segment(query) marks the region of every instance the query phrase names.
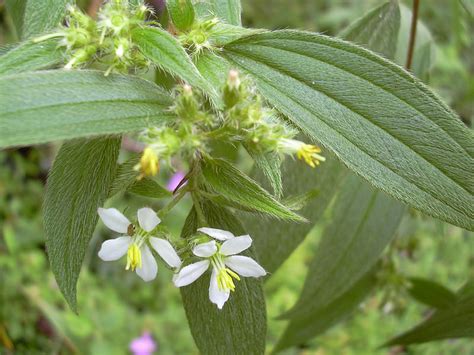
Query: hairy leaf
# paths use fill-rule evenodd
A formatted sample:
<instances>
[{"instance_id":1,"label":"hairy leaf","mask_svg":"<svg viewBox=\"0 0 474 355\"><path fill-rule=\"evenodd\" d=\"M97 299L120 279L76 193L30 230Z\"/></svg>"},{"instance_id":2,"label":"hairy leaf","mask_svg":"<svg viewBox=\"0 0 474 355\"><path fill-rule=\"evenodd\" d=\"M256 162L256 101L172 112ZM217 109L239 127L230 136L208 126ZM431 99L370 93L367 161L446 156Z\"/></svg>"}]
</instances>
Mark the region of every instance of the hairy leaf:
<instances>
[{"instance_id":1,"label":"hairy leaf","mask_svg":"<svg viewBox=\"0 0 474 355\"><path fill-rule=\"evenodd\" d=\"M240 0L208 0L208 10L214 15L228 23L232 25L241 26L241 4Z\"/></svg>"},{"instance_id":2,"label":"hairy leaf","mask_svg":"<svg viewBox=\"0 0 474 355\"><path fill-rule=\"evenodd\" d=\"M404 345L422 343L445 339L455 338L474 337L474 281L470 280L457 294L457 301L449 307L444 309L439 309L432 313L428 318L412 329L401 335L389 341L386 346L398 344Z\"/></svg>"},{"instance_id":3,"label":"hairy leaf","mask_svg":"<svg viewBox=\"0 0 474 355\"><path fill-rule=\"evenodd\" d=\"M374 271L370 271L359 280L349 289L337 298L333 300L324 307L308 314L308 317L304 317L293 320L287 328L276 346L275 351L281 350L289 347L306 343L310 339L324 332L333 326L346 318L354 312L358 306L376 286L377 282Z\"/></svg>"},{"instance_id":4,"label":"hairy leaf","mask_svg":"<svg viewBox=\"0 0 474 355\"><path fill-rule=\"evenodd\" d=\"M211 84L203 78L195 66L192 61L176 38L169 33L156 27L145 27L134 30L132 34L134 41L142 53L156 65L173 74L187 81L190 85L195 86L200 89L218 104L220 99L217 94L217 92Z\"/></svg>"},{"instance_id":5,"label":"hairy leaf","mask_svg":"<svg viewBox=\"0 0 474 355\"><path fill-rule=\"evenodd\" d=\"M247 233L251 235L254 240L256 250L262 265L269 273L273 273L303 240L313 227L315 223L322 215L332 199L343 177L345 172L341 165L333 156L329 156L326 162L315 169L306 166L300 161L287 159L282 166L283 188L285 198L304 194L310 189L319 191L316 197L307 202L305 206L298 212L312 223L302 223L296 224L290 221L279 221L262 219L261 217L248 215L242 216ZM258 181L267 180L260 170L255 177Z\"/></svg>"},{"instance_id":6,"label":"hairy leaf","mask_svg":"<svg viewBox=\"0 0 474 355\"><path fill-rule=\"evenodd\" d=\"M242 205L263 213L279 218L297 221L304 221L304 219L293 212L276 200L253 180L224 160L220 159L206 159L202 165L202 170L204 178L204 183L218 193L223 195L227 199L232 200Z\"/></svg>"},{"instance_id":7,"label":"hairy leaf","mask_svg":"<svg viewBox=\"0 0 474 355\"><path fill-rule=\"evenodd\" d=\"M400 10L397 1L389 1L374 9L351 25L340 34L340 38L360 44L392 60L395 55L397 44L397 39L400 26Z\"/></svg>"},{"instance_id":8,"label":"hairy leaf","mask_svg":"<svg viewBox=\"0 0 474 355\"><path fill-rule=\"evenodd\" d=\"M172 21L176 28L182 31L186 31L193 25L195 17L195 12L191 0L167 0L166 5L167 9Z\"/></svg>"},{"instance_id":9,"label":"hairy leaf","mask_svg":"<svg viewBox=\"0 0 474 355\"><path fill-rule=\"evenodd\" d=\"M252 151L251 149L247 149L249 153L252 157L254 161L257 168L260 169L263 174L268 180L270 184L273 189L274 194L276 198L280 198L283 193L283 189L281 171L281 159L277 153L264 153L264 154Z\"/></svg>"},{"instance_id":10,"label":"hairy leaf","mask_svg":"<svg viewBox=\"0 0 474 355\"><path fill-rule=\"evenodd\" d=\"M97 208L102 206L107 197L109 188L115 175L116 163L120 146L120 138L110 138L80 139L64 143L57 155L49 176L45 195L43 216L46 234L46 245L51 267L59 287L71 308L76 312L76 285L85 253L98 219Z\"/></svg>"},{"instance_id":11,"label":"hairy leaf","mask_svg":"<svg viewBox=\"0 0 474 355\"><path fill-rule=\"evenodd\" d=\"M62 55L61 51L57 49L58 41L55 39L49 39L49 40L37 43L33 43L32 41L27 41L15 47L0 57L0 75L4 75L48 68L53 66L62 61Z\"/></svg>"},{"instance_id":12,"label":"hairy leaf","mask_svg":"<svg viewBox=\"0 0 474 355\"><path fill-rule=\"evenodd\" d=\"M263 354L265 349L266 325L266 313L265 302L261 280L253 278L242 278L236 285L236 289L221 311L209 301L208 293L210 278L208 272L190 285L180 289L191 332L199 349L202 354ZM206 202L203 209L205 216L210 226L232 231L237 236L245 233L239 222L225 209ZM195 213L192 209L183 228L182 236L187 239L198 227Z\"/></svg>"},{"instance_id":13,"label":"hairy leaf","mask_svg":"<svg viewBox=\"0 0 474 355\"><path fill-rule=\"evenodd\" d=\"M160 123L172 117L167 110L172 103L170 96L154 84L136 77L117 75L103 76L103 72L93 71L68 71L59 70L16 74L0 77L0 147L27 145L94 135L118 133L136 131L152 125Z\"/></svg>"},{"instance_id":14,"label":"hairy leaf","mask_svg":"<svg viewBox=\"0 0 474 355\"><path fill-rule=\"evenodd\" d=\"M154 180L148 178L144 178L135 182L126 190L129 192L138 195L146 197L155 198L166 198L172 196L171 192L164 188L159 183Z\"/></svg>"},{"instance_id":15,"label":"hairy leaf","mask_svg":"<svg viewBox=\"0 0 474 355\"><path fill-rule=\"evenodd\" d=\"M19 37L25 39L51 30L59 26L65 14L67 4L75 2L71 0L6 0L6 5L8 10L11 15Z\"/></svg>"},{"instance_id":16,"label":"hairy leaf","mask_svg":"<svg viewBox=\"0 0 474 355\"><path fill-rule=\"evenodd\" d=\"M382 190L428 214L468 229L474 229L473 195L474 187L474 142L472 135L459 119L441 100L419 81L404 70L369 51L346 42L316 34L287 30L254 35L225 45L225 56L236 65L250 73L256 81L261 92L268 100L306 133L332 150L351 169Z\"/></svg>"},{"instance_id":17,"label":"hairy leaf","mask_svg":"<svg viewBox=\"0 0 474 355\"><path fill-rule=\"evenodd\" d=\"M413 298L422 303L432 307L440 309L449 307L453 305L456 301L456 294L444 286L430 280L425 279L421 278L413 278L409 278L410 284L408 291Z\"/></svg>"},{"instance_id":18,"label":"hairy leaf","mask_svg":"<svg viewBox=\"0 0 474 355\"><path fill-rule=\"evenodd\" d=\"M307 317L311 313L323 308L346 291L374 266L387 244L391 241L403 214L405 207L394 200L389 198L381 192L371 187L358 177L352 175L346 180L343 188L336 200L331 221L325 229L320 243L310 266L303 290L295 306L283 316L287 318L296 319Z\"/></svg>"}]
</instances>

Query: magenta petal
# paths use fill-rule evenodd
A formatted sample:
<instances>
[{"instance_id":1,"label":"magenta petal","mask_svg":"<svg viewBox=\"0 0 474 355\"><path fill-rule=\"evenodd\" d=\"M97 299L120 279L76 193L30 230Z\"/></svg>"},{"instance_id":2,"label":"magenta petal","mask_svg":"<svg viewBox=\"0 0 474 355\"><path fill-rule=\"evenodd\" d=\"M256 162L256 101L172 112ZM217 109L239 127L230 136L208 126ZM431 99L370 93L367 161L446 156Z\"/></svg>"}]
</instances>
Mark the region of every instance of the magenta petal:
<instances>
[{"instance_id":1,"label":"magenta petal","mask_svg":"<svg viewBox=\"0 0 474 355\"><path fill-rule=\"evenodd\" d=\"M183 172L179 171L174 174L173 174L169 180L167 185L167 189L170 191L174 191L179 185L182 180L184 179L185 175Z\"/></svg>"},{"instance_id":2,"label":"magenta petal","mask_svg":"<svg viewBox=\"0 0 474 355\"><path fill-rule=\"evenodd\" d=\"M156 343L149 332L144 332L142 336L138 338L133 339L130 344L130 349L134 355L151 355L156 349Z\"/></svg>"}]
</instances>

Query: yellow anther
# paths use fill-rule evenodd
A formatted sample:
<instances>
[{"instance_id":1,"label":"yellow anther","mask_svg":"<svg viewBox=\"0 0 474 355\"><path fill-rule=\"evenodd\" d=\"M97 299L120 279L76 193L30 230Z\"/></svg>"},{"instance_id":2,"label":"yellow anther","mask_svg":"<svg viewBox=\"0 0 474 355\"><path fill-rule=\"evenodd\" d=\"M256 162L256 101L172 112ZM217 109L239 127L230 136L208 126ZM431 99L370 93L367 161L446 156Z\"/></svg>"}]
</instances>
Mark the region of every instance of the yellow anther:
<instances>
[{"instance_id":1,"label":"yellow anther","mask_svg":"<svg viewBox=\"0 0 474 355\"><path fill-rule=\"evenodd\" d=\"M303 160L311 167L314 168L322 162L326 160L322 155L317 154L321 152L320 148L314 145L305 144L301 144L300 148L298 149L297 154L298 159Z\"/></svg>"},{"instance_id":2,"label":"yellow anther","mask_svg":"<svg viewBox=\"0 0 474 355\"><path fill-rule=\"evenodd\" d=\"M234 272L231 270L227 268L221 268L218 273L217 277L217 281L218 287L221 291L227 290L234 291L235 289L235 285L233 279L234 278L239 281L240 281L240 277Z\"/></svg>"},{"instance_id":3,"label":"yellow anther","mask_svg":"<svg viewBox=\"0 0 474 355\"><path fill-rule=\"evenodd\" d=\"M126 270L130 270L130 267L133 272L137 267L140 268L142 267L141 252L137 244L133 243L128 249L127 256L127 261Z\"/></svg>"},{"instance_id":4,"label":"yellow anther","mask_svg":"<svg viewBox=\"0 0 474 355\"><path fill-rule=\"evenodd\" d=\"M150 148L148 147L144 149L140 162L140 163L135 166L135 170L139 170L141 173L139 180L145 176L153 176L157 174L159 170L159 162L158 155Z\"/></svg>"}]
</instances>

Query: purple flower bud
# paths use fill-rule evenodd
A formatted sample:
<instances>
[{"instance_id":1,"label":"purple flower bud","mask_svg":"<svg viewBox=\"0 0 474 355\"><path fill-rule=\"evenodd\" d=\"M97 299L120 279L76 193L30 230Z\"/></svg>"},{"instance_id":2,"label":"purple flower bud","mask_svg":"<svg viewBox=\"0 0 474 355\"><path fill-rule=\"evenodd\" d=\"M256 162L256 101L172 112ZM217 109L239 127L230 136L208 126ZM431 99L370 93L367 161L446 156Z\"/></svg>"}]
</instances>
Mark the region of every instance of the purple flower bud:
<instances>
[{"instance_id":1,"label":"purple flower bud","mask_svg":"<svg viewBox=\"0 0 474 355\"><path fill-rule=\"evenodd\" d=\"M184 179L185 175L183 172L179 171L172 175L172 176L169 180L167 185L167 189L170 191L174 191L178 186L183 179Z\"/></svg>"},{"instance_id":2,"label":"purple flower bud","mask_svg":"<svg viewBox=\"0 0 474 355\"><path fill-rule=\"evenodd\" d=\"M141 337L133 339L130 344L129 348L132 352L135 355L151 355L155 351L157 347L156 343L149 332L144 332Z\"/></svg>"}]
</instances>

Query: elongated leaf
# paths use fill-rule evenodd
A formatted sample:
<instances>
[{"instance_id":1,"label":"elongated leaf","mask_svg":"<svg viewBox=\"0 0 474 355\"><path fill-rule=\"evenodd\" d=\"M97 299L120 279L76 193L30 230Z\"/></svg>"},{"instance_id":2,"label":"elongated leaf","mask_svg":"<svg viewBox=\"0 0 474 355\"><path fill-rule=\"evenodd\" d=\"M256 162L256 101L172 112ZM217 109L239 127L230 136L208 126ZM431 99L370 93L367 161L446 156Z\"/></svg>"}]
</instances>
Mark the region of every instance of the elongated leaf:
<instances>
[{"instance_id":1,"label":"elongated leaf","mask_svg":"<svg viewBox=\"0 0 474 355\"><path fill-rule=\"evenodd\" d=\"M344 170L334 156L328 156L327 161L316 169L312 169L301 162L287 159L282 166L283 189L285 198L304 194L310 190L319 190L318 194L297 212L311 222L297 224L285 221L265 220L258 216L246 215L242 216L247 233L251 235L261 264L270 274L274 272L304 239L313 227L315 222L320 218L329 204L345 174ZM255 177L259 181L266 181L263 172L258 172Z\"/></svg>"},{"instance_id":2,"label":"elongated leaf","mask_svg":"<svg viewBox=\"0 0 474 355\"><path fill-rule=\"evenodd\" d=\"M195 86L200 89L218 104L220 100L215 89L202 77L190 58L175 37L165 31L155 27L145 27L134 30L132 34L135 43L143 54L154 63L165 70L187 81L190 85Z\"/></svg>"},{"instance_id":3,"label":"elongated leaf","mask_svg":"<svg viewBox=\"0 0 474 355\"><path fill-rule=\"evenodd\" d=\"M332 156L328 156L328 161L314 172L288 160L284 161L284 190L288 191L287 198L293 196L300 196L306 193L311 187L313 191L319 191L317 197L300 212L314 224L320 217L331 200L344 173L343 169ZM255 219L250 219L251 229L257 239L256 245L260 258L268 269L274 271L299 244L314 225L285 226L280 223L266 224ZM398 26L399 18L396 14L396 10L380 6L377 16L383 21L384 26L378 28L378 34L373 33L378 40L374 40L367 36L364 27L352 25L352 30L343 32L357 43L373 46L371 50L382 51L386 46L386 40L395 40L398 34L396 30ZM356 23L372 26L378 24L373 19L374 14L370 12L368 20L360 19ZM305 141L309 139L305 137L301 137ZM387 21L386 16L392 21ZM358 34L360 29L363 33ZM271 235L271 239L266 236Z\"/></svg>"},{"instance_id":4,"label":"elongated leaf","mask_svg":"<svg viewBox=\"0 0 474 355\"><path fill-rule=\"evenodd\" d=\"M227 199L232 200L251 209L265 213L278 218L296 221L303 221L305 220L284 206L276 200L265 190L254 181L240 171L224 160L220 159L211 160L207 158L202 165L202 169L205 184L212 188L216 192L223 195Z\"/></svg>"},{"instance_id":5,"label":"elongated leaf","mask_svg":"<svg viewBox=\"0 0 474 355\"><path fill-rule=\"evenodd\" d=\"M252 150L248 150L249 154L251 155L255 162L257 168L261 170L263 174L268 180L273 189L274 195L278 198L280 198L283 192L283 189L281 173L281 159L277 153L268 153L264 154L253 152Z\"/></svg>"},{"instance_id":6,"label":"elongated leaf","mask_svg":"<svg viewBox=\"0 0 474 355\"><path fill-rule=\"evenodd\" d=\"M137 195L153 198L164 198L172 196L171 192L167 190L155 181L151 179L146 178L136 181L129 187L127 191Z\"/></svg>"},{"instance_id":7,"label":"elongated leaf","mask_svg":"<svg viewBox=\"0 0 474 355\"><path fill-rule=\"evenodd\" d=\"M52 39L38 43L34 43L30 41L25 42L10 50L4 55L0 57L0 75L4 75L47 68L51 67L62 61L62 55L61 51L57 49L58 41L53 39Z\"/></svg>"},{"instance_id":8,"label":"elongated leaf","mask_svg":"<svg viewBox=\"0 0 474 355\"><path fill-rule=\"evenodd\" d=\"M25 39L46 32L59 26L64 16L67 4L69 3L73 3L73 0L6 0L7 9L12 16L18 34L21 39Z\"/></svg>"},{"instance_id":9,"label":"elongated leaf","mask_svg":"<svg viewBox=\"0 0 474 355\"><path fill-rule=\"evenodd\" d=\"M371 187L358 177L350 175L335 203L332 221L324 230L321 242L310 265L309 270L302 293L296 305L283 316L290 319L306 317L310 313L322 308L345 292L367 272L374 266L384 248L391 240L398 226L404 211L404 206Z\"/></svg>"},{"instance_id":10,"label":"elongated leaf","mask_svg":"<svg viewBox=\"0 0 474 355\"><path fill-rule=\"evenodd\" d=\"M119 133L139 130L149 126L158 124L170 118L171 114L167 110L172 103L170 96L154 84L134 77L115 75L104 77L102 72L85 71L43 71L9 75L0 77L0 147L28 145L57 140L103 134Z\"/></svg>"},{"instance_id":11,"label":"elongated leaf","mask_svg":"<svg viewBox=\"0 0 474 355\"><path fill-rule=\"evenodd\" d=\"M474 187L474 147L472 135L453 112L423 84L399 67L368 51L345 42L316 34L294 31L278 31L251 36L225 45L225 56L236 65L250 73L257 82L260 90L267 99L306 133L332 150L351 169L382 190L428 214L468 229L474 229L473 195Z\"/></svg>"},{"instance_id":12,"label":"elongated leaf","mask_svg":"<svg viewBox=\"0 0 474 355\"><path fill-rule=\"evenodd\" d=\"M454 338L474 337L474 282L472 279L464 288L459 291L457 295L458 301L453 305L447 308L436 310L431 316L409 331L389 341L386 346L390 345L401 344L406 345L433 341Z\"/></svg>"},{"instance_id":13,"label":"elongated leaf","mask_svg":"<svg viewBox=\"0 0 474 355\"><path fill-rule=\"evenodd\" d=\"M209 301L208 293L210 278L208 273L190 285L180 289L186 313L192 334L199 349L202 354L263 354L265 349L266 323L266 314L265 303L261 280L252 278L243 278L237 283L235 292L231 294L230 298L221 311ZM204 206L204 214L210 226L231 231L237 235L245 233L237 220L224 208L207 203ZM183 228L183 237L187 237L198 228L194 210L191 210Z\"/></svg>"},{"instance_id":14,"label":"elongated leaf","mask_svg":"<svg viewBox=\"0 0 474 355\"><path fill-rule=\"evenodd\" d=\"M409 280L411 285L408 290L411 296L418 301L430 306L440 309L449 307L456 303L456 294L444 286L434 282L430 280L419 278L410 278Z\"/></svg>"},{"instance_id":15,"label":"elongated leaf","mask_svg":"<svg viewBox=\"0 0 474 355\"><path fill-rule=\"evenodd\" d=\"M314 312L308 314L308 317L304 317L292 320L290 324L276 346L275 351L281 350L296 345L305 344L310 339L324 332L350 315L355 311L358 306L376 286L376 279L373 270L365 275L347 291L324 307Z\"/></svg>"},{"instance_id":16,"label":"elongated leaf","mask_svg":"<svg viewBox=\"0 0 474 355\"><path fill-rule=\"evenodd\" d=\"M232 25L241 26L241 4L240 0L208 0L208 10L214 15L228 23Z\"/></svg>"},{"instance_id":17,"label":"elongated leaf","mask_svg":"<svg viewBox=\"0 0 474 355\"><path fill-rule=\"evenodd\" d=\"M392 60L395 55L400 24L400 10L397 1L390 1L374 9L354 23L341 33L340 37L345 39L362 45L366 48L370 49Z\"/></svg>"},{"instance_id":18,"label":"elongated leaf","mask_svg":"<svg viewBox=\"0 0 474 355\"><path fill-rule=\"evenodd\" d=\"M210 51L205 51L195 58L195 62L198 69L202 76L206 78L215 88L221 89L225 84L228 73L231 68L228 62L223 58Z\"/></svg>"},{"instance_id":19,"label":"elongated leaf","mask_svg":"<svg viewBox=\"0 0 474 355\"><path fill-rule=\"evenodd\" d=\"M59 151L49 176L44 204L44 222L46 234L46 245L51 267L59 287L71 308L76 312L76 285L85 253L98 219L97 208L103 205L114 177L120 144L120 138L97 138L90 140L82 139L65 143Z\"/></svg>"}]
</instances>

